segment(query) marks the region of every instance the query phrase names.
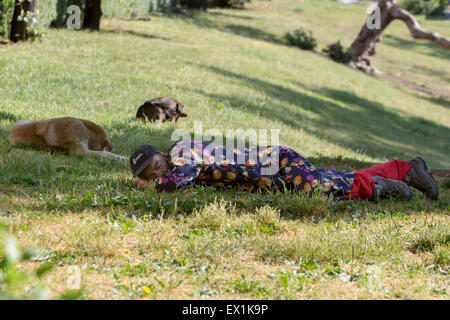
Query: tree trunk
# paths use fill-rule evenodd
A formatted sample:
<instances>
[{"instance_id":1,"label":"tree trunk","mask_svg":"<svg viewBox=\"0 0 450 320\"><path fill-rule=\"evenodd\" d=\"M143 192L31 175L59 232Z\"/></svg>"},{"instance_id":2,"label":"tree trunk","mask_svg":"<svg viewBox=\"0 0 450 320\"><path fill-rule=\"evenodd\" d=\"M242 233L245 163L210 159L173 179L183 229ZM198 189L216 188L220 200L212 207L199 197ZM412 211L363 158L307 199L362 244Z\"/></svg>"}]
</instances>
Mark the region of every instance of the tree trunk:
<instances>
[{"instance_id":1,"label":"tree trunk","mask_svg":"<svg viewBox=\"0 0 450 320\"><path fill-rule=\"evenodd\" d=\"M63 28L67 27L67 21L69 16L67 12L68 7L72 5L76 5L77 6L81 9L83 6L83 0L57 0L56 7L56 18L51 21L50 26L54 28Z\"/></svg>"},{"instance_id":2,"label":"tree trunk","mask_svg":"<svg viewBox=\"0 0 450 320\"><path fill-rule=\"evenodd\" d=\"M383 32L393 20L401 20L406 24L411 34L414 39L423 39L432 41L445 50L450 50L450 40L445 38L438 33L434 32L429 32L421 28L421 26L413 15L409 12L401 8L396 4L396 0L378 0L378 6L380 10L380 23L379 28L370 29L367 25L367 23L363 26L358 36L351 46L349 50L353 57L353 63L355 67L362 70L367 73L381 74L381 72L376 68L373 62L373 59L376 53L376 44L381 41Z\"/></svg>"},{"instance_id":3,"label":"tree trunk","mask_svg":"<svg viewBox=\"0 0 450 320\"><path fill-rule=\"evenodd\" d=\"M101 0L86 0L86 6L83 24L83 28L85 29L98 30L100 29L100 20L102 15L101 6Z\"/></svg>"},{"instance_id":4,"label":"tree trunk","mask_svg":"<svg viewBox=\"0 0 450 320\"><path fill-rule=\"evenodd\" d=\"M34 12L35 6L35 0L24 0L23 2L19 2L19 0L16 0L15 3L12 21L11 24L10 39L12 42L16 42L26 40L28 37L27 30L27 24L24 20L20 21L18 19L21 14L22 9L25 15L29 12Z\"/></svg>"}]
</instances>

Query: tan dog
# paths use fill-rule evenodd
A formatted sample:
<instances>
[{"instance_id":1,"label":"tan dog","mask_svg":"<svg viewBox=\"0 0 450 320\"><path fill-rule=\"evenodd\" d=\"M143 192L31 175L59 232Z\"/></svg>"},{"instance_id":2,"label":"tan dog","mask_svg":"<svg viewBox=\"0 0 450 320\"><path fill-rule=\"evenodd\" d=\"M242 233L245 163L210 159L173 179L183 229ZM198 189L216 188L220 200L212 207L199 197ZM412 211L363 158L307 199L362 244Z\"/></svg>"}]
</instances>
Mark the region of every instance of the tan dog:
<instances>
[{"instance_id":1,"label":"tan dog","mask_svg":"<svg viewBox=\"0 0 450 320\"><path fill-rule=\"evenodd\" d=\"M144 120L153 121L159 120L163 122L168 121L173 123L177 121L179 117L187 117L188 115L182 111L184 106L181 102L173 98L169 97L160 97L162 98L157 98L147 101L141 106L139 108L136 115L136 118Z\"/></svg>"},{"instance_id":2,"label":"tan dog","mask_svg":"<svg viewBox=\"0 0 450 320\"><path fill-rule=\"evenodd\" d=\"M36 121L20 121L13 125L9 134L9 141L11 145L17 144L32 145L50 151L63 152L80 155L96 155L109 158L127 160L129 159L103 150L107 149L110 151L114 148L102 127L88 120L67 117Z\"/></svg>"}]
</instances>

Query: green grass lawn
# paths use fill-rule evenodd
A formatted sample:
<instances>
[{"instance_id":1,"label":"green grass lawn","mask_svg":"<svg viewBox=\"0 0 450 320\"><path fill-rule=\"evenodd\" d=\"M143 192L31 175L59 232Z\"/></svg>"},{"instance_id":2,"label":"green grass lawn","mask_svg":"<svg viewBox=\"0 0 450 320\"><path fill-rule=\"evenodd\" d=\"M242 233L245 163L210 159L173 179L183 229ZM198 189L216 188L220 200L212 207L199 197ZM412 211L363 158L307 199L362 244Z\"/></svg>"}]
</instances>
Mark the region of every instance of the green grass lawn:
<instances>
[{"instance_id":1,"label":"green grass lawn","mask_svg":"<svg viewBox=\"0 0 450 320\"><path fill-rule=\"evenodd\" d=\"M211 10L207 13L191 12L192 17L153 15L150 22L115 18L102 20L102 32L83 32L47 29L47 38L39 42L0 47L0 220L24 247L34 246L45 250L44 260L20 264L23 269L36 269L45 259L55 266L45 277L51 296L63 292L66 285L68 265L77 265L82 271L83 298L117 299L138 298L227 298L324 299L355 298L448 299L450 263L449 232L449 179L440 179L440 200L432 203L416 191L412 202L388 200L374 203L352 201L335 202L318 195L308 199L303 194L281 193L247 193L239 191L218 191L212 188L196 188L181 194L158 194L152 189L144 191L132 187L128 163L96 158L51 154L37 150L10 147L7 138L10 126L19 119L35 120L63 116L86 118L103 126L114 144L116 153L127 156L141 144L152 144L164 150L171 144L171 134L177 127L193 132L194 121L202 121L204 130L215 127L225 132L229 128L280 129L280 142L309 157L316 166L356 169L395 158L407 159L421 154L432 168L450 168L450 99L420 93L384 79L375 78L331 61L319 53L321 48L339 39L347 47L356 36L365 19L365 5L343 5L333 1L273 1L252 1L245 10ZM412 40L405 26L398 22L390 26L379 48L377 66L388 73L443 92L450 92L449 54L430 43ZM146 100L168 94L183 102L189 115L175 125L167 123L147 126L134 120L137 108ZM284 33L301 26L312 29L320 45L317 53L302 51L285 45L283 38ZM424 27L449 36L449 21L429 20L419 17Z\"/></svg>"}]
</instances>

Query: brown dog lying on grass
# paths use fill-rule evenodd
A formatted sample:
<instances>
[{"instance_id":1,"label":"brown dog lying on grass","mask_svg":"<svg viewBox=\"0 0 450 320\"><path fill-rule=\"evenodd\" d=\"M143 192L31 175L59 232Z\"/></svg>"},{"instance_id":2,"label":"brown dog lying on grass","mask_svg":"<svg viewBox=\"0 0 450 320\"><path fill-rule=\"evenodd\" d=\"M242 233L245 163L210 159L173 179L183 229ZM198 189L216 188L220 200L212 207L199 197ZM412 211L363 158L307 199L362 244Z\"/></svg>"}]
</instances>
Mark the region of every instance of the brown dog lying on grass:
<instances>
[{"instance_id":1,"label":"brown dog lying on grass","mask_svg":"<svg viewBox=\"0 0 450 320\"><path fill-rule=\"evenodd\" d=\"M184 107L182 103L175 99L170 97L162 97L160 98L156 98L145 102L137 111L136 118L144 120L147 119L150 121L154 121L159 120L163 122L167 121L171 121L172 123L177 122L179 117L187 117L188 115L182 111Z\"/></svg>"},{"instance_id":2,"label":"brown dog lying on grass","mask_svg":"<svg viewBox=\"0 0 450 320\"><path fill-rule=\"evenodd\" d=\"M62 152L80 155L96 155L109 158L127 160L129 159L103 150L112 151L113 146L102 127L88 120L67 117L36 121L30 121L26 120L15 123L11 129L8 137L11 145L19 144L35 146L53 152Z\"/></svg>"}]
</instances>

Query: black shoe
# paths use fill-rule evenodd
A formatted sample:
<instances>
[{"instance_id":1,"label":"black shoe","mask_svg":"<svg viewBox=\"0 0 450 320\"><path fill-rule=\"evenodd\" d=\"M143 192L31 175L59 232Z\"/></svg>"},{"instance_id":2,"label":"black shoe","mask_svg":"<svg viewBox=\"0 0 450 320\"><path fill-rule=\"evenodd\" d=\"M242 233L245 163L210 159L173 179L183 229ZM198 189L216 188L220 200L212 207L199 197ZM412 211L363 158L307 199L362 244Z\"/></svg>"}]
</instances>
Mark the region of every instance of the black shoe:
<instances>
[{"instance_id":1,"label":"black shoe","mask_svg":"<svg viewBox=\"0 0 450 320\"><path fill-rule=\"evenodd\" d=\"M398 180L394 180L375 176L373 179L375 183L374 190L374 195L375 199L383 199L391 197L399 197L407 200L411 200L413 196L411 190L407 184L402 181Z\"/></svg>"},{"instance_id":2,"label":"black shoe","mask_svg":"<svg viewBox=\"0 0 450 320\"><path fill-rule=\"evenodd\" d=\"M438 187L436 182L432 175L430 174L425 162L422 158L416 157L408 162L411 166L410 170L403 180L408 185L417 189L426 195L429 199L433 200L437 200L438 196Z\"/></svg>"}]
</instances>

